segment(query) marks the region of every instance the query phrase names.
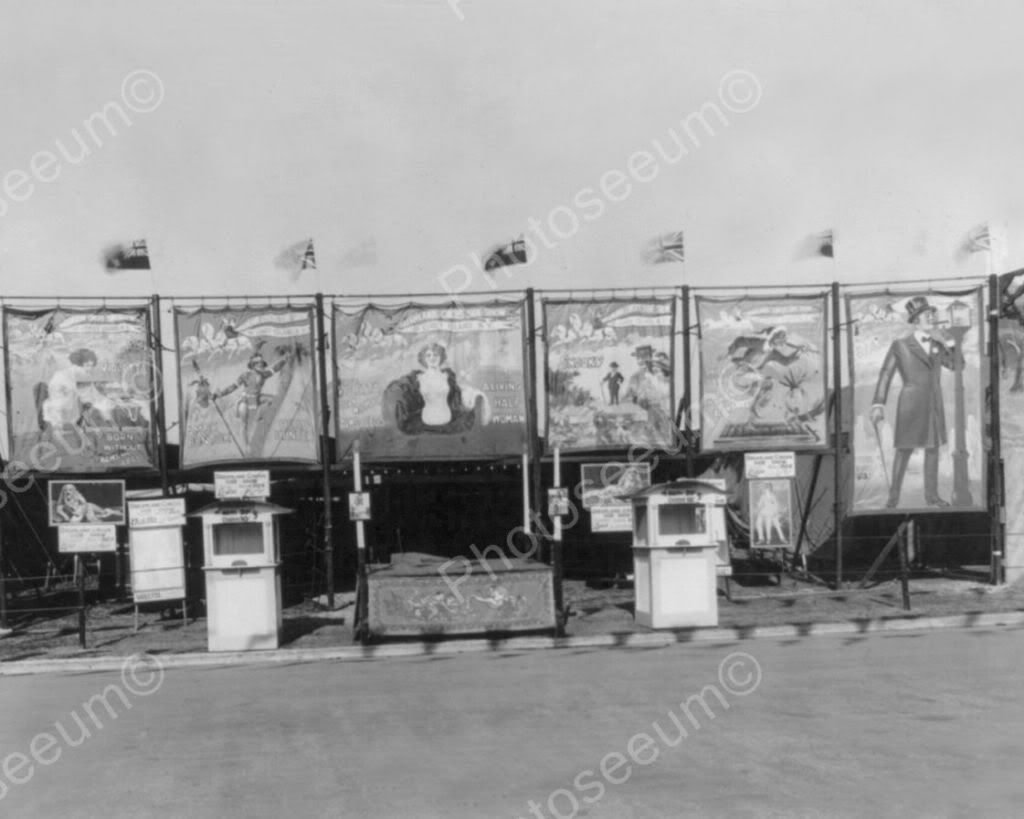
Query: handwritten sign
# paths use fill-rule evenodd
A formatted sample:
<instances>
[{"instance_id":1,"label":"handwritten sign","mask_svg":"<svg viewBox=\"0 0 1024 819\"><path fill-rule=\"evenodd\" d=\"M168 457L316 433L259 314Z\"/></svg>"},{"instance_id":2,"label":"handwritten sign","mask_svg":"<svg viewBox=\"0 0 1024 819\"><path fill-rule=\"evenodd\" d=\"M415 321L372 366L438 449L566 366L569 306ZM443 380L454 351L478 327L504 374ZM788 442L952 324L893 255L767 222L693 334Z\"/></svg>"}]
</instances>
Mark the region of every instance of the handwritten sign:
<instances>
[{"instance_id":1,"label":"handwritten sign","mask_svg":"<svg viewBox=\"0 0 1024 819\"><path fill-rule=\"evenodd\" d=\"M58 545L60 553L80 553L115 552L117 548L116 531L116 525L74 524L63 524L58 527Z\"/></svg>"},{"instance_id":2,"label":"handwritten sign","mask_svg":"<svg viewBox=\"0 0 1024 819\"><path fill-rule=\"evenodd\" d=\"M591 529L593 533L612 532L631 532L633 522L631 504L601 504L592 506L590 510L591 520Z\"/></svg>"},{"instance_id":3,"label":"handwritten sign","mask_svg":"<svg viewBox=\"0 0 1024 819\"><path fill-rule=\"evenodd\" d=\"M796 464L794 451L782 452L746 453L744 462L745 476L748 480L752 479L775 478L791 478L796 477Z\"/></svg>"},{"instance_id":4,"label":"handwritten sign","mask_svg":"<svg viewBox=\"0 0 1024 819\"><path fill-rule=\"evenodd\" d=\"M153 500L129 501L129 526L134 529L185 526L185 498L166 498Z\"/></svg>"},{"instance_id":5,"label":"handwritten sign","mask_svg":"<svg viewBox=\"0 0 1024 819\"><path fill-rule=\"evenodd\" d=\"M214 472L216 499L264 499L270 496L270 474L268 470L252 470L248 471Z\"/></svg>"}]
</instances>

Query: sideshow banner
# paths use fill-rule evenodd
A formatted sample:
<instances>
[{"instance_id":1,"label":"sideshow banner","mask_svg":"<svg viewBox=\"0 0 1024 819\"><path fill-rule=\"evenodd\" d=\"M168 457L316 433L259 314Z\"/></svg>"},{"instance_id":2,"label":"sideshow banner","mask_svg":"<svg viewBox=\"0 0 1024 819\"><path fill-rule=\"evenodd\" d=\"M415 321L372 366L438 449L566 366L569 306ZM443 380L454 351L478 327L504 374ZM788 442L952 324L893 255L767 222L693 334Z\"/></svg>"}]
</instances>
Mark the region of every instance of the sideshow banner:
<instances>
[{"instance_id":1,"label":"sideshow banner","mask_svg":"<svg viewBox=\"0 0 1024 819\"><path fill-rule=\"evenodd\" d=\"M527 440L527 407L524 371L523 302L434 306L411 304L390 309L371 305L350 313L335 305L334 330L337 382L336 413L338 459L347 458L356 440L364 457L382 459L493 457L520 453Z\"/></svg>"},{"instance_id":2,"label":"sideshow banner","mask_svg":"<svg viewBox=\"0 0 1024 819\"><path fill-rule=\"evenodd\" d=\"M591 532L632 532L632 503L622 497L651 486L651 465L646 463L612 463L602 464L581 464L582 504L591 514Z\"/></svg>"},{"instance_id":3,"label":"sideshow banner","mask_svg":"<svg viewBox=\"0 0 1024 819\"><path fill-rule=\"evenodd\" d=\"M828 446L827 421L826 294L761 298L723 299L697 297L696 304L700 333L700 361L702 449L710 450L814 449Z\"/></svg>"},{"instance_id":4,"label":"sideshow banner","mask_svg":"<svg viewBox=\"0 0 1024 819\"><path fill-rule=\"evenodd\" d=\"M652 300L544 301L544 315L547 379L547 446L549 451L557 447L564 451L626 448L632 445L671 449L675 436L673 389L673 340L675 299Z\"/></svg>"},{"instance_id":5,"label":"sideshow banner","mask_svg":"<svg viewBox=\"0 0 1024 819\"><path fill-rule=\"evenodd\" d=\"M982 435L983 357L978 323L985 320L979 289L954 294L933 291L847 296L848 335L852 389L852 417L854 461L852 513L983 509L986 505Z\"/></svg>"},{"instance_id":6,"label":"sideshow banner","mask_svg":"<svg viewBox=\"0 0 1024 819\"><path fill-rule=\"evenodd\" d=\"M794 549L794 540L792 508L792 483L790 479L750 479L748 483L751 544L753 548L775 549L780 548L790 550Z\"/></svg>"},{"instance_id":7,"label":"sideshow banner","mask_svg":"<svg viewBox=\"0 0 1024 819\"><path fill-rule=\"evenodd\" d=\"M1003 464L1005 503L1005 554L1004 563L1007 583L1012 583L1024 575L1024 480L1020 480L1024 472L1024 274L1007 274L1000 277L1001 295L1001 312L998 344L999 356L1000 439Z\"/></svg>"},{"instance_id":8,"label":"sideshow banner","mask_svg":"<svg viewBox=\"0 0 1024 819\"><path fill-rule=\"evenodd\" d=\"M194 311L176 310L181 405L181 460L184 467L241 461L315 462L318 457L319 423L318 404L314 375L313 308L271 308L211 309L201 308Z\"/></svg>"},{"instance_id":9,"label":"sideshow banner","mask_svg":"<svg viewBox=\"0 0 1024 819\"><path fill-rule=\"evenodd\" d=\"M3 313L11 462L20 462L37 471L82 473L154 467L154 428L150 410L154 382L147 309L25 311L5 308Z\"/></svg>"}]
</instances>

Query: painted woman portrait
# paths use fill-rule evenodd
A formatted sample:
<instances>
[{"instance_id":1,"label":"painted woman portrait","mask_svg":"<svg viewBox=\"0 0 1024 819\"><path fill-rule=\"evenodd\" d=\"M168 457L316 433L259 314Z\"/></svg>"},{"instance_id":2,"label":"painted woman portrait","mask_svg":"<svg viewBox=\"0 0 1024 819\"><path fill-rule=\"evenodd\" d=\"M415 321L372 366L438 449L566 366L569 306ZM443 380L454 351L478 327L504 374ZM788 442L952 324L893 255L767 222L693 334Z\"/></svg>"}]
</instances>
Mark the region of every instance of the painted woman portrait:
<instances>
[{"instance_id":1,"label":"painted woman portrait","mask_svg":"<svg viewBox=\"0 0 1024 819\"><path fill-rule=\"evenodd\" d=\"M384 391L382 405L383 419L403 433L413 435L428 433L451 434L465 432L488 422L490 413L486 397L479 391L466 385L459 385L454 370L446 366L447 352L444 346L435 342L423 346L416 357L420 367L391 382Z\"/></svg>"}]
</instances>

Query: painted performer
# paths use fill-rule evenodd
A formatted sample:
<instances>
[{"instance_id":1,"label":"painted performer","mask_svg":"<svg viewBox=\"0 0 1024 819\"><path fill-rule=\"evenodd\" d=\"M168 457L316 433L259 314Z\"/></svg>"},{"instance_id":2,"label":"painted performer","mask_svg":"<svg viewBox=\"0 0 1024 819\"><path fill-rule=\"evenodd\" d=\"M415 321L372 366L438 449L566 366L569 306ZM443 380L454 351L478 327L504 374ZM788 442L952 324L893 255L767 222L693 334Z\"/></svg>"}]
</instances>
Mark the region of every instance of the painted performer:
<instances>
[{"instance_id":1,"label":"painted performer","mask_svg":"<svg viewBox=\"0 0 1024 819\"><path fill-rule=\"evenodd\" d=\"M242 394L235 404L235 412L242 428L244 444L249 445L254 430L263 417L264 408L274 400L273 396L264 393L264 386L269 379L283 369L291 361L295 350L285 352L271 367L258 348L249 358L246 370L230 385L212 393L211 399L215 401L242 388Z\"/></svg>"},{"instance_id":2,"label":"painted performer","mask_svg":"<svg viewBox=\"0 0 1024 819\"><path fill-rule=\"evenodd\" d=\"M893 439L894 456L886 508L898 506L903 480L909 460L915 449L924 449L924 493L926 505L936 507L948 507L949 503L938 495L939 448L947 442L946 424L941 386L942 367L953 369L957 354L954 341L944 338L936 323L937 311L924 296L914 296L906 303L907 319L913 328L911 333L893 341L888 350L881 369L874 394L870 417L878 441L878 426L885 418L885 405L893 378L898 372L901 384L897 405Z\"/></svg>"},{"instance_id":3,"label":"painted performer","mask_svg":"<svg viewBox=\"0 0 1024 819\"><path fill-rule=\"evenodd\" d=\"M754 535L756 544L765 545L771 544L773 531L778 535L778 544L785 544L787 539L782 526L782 510L778 499L771 484L767 482L763 487L758 499L754 523Z\"/></svg>"},{"instance_id":4,"label":"painted performer","mask_svg":"<svg viewBox=\"0 0 1024 819\"><path fill-rule=\"evenodd\" d=\"M609 364L609 371L602 379L602 384L608 383L608 399L607 403L610 405L617 405L620 403L619 398L619 393L621 385L625 380L624 376L619 371L619 366L616 361Z\"/></svg>"},{"instance_id":5,"label":"painted performer","mask_svg":"<svg viewBox=\"0 0 1024 819\"><path fill-rule=\"evenodd\" d=\"M382 411L384 419L406 434L436 433L449 434L468 431L489 421L490 413L486 397L476 389L458 383L454 370L446 366L447 352L444 346L435 342L423 346L416 357L421 369L416 369L387 385L382 398Z\"/></svg>"}]
</instances>

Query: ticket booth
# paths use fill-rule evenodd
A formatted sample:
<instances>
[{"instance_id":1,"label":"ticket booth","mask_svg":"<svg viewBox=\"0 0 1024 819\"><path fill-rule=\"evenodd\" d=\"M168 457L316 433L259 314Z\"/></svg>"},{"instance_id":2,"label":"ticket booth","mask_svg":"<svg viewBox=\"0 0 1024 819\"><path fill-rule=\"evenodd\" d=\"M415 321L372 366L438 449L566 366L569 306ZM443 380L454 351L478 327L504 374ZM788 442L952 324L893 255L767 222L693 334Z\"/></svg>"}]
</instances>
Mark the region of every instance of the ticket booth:
<instances>
[{"instance_id":1,"label":"ticket booth","mask_svg":"<svg viewBox=\"0 0 1024 819\"><path fill-rule=\"evenodd\" d=\"M714 625L718 624L717 581L721 553L728 554L725 514L726 495L724 487L711 482L691 479L681 479L646 488L630 496L633 507L633 540L636 623L654 628L671 628Z\"/></svg>"},{"instance_id":2,"label":"ticket booth","mask_svg":"<svg viewBox=\"0 0 1024 819\"><path fill-rule=\"evenodd\" d=\"M272 649L279 647L282 613L278 516L293 511L265 501L226 500L216 502L194 513L202 519L204 548L208 631L208 647L210 651L230 651Z\"/></svg>"}]
</instances>

